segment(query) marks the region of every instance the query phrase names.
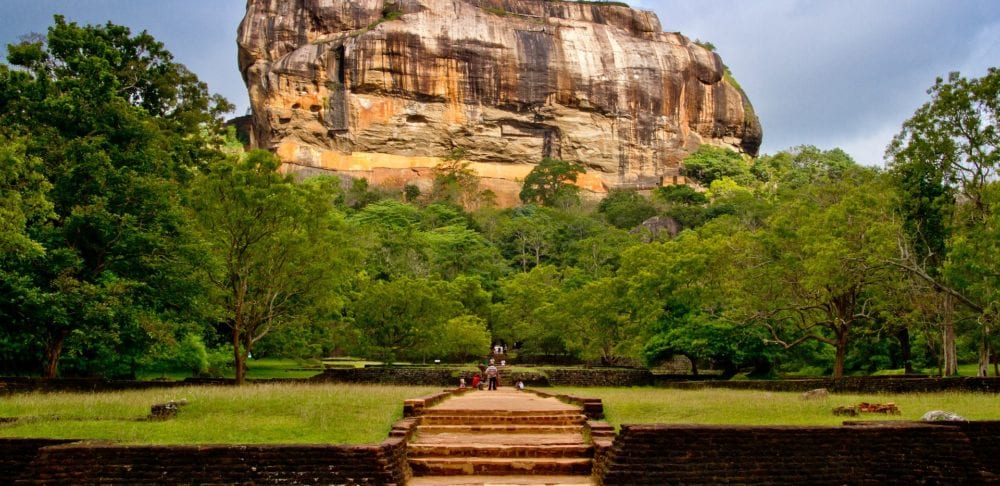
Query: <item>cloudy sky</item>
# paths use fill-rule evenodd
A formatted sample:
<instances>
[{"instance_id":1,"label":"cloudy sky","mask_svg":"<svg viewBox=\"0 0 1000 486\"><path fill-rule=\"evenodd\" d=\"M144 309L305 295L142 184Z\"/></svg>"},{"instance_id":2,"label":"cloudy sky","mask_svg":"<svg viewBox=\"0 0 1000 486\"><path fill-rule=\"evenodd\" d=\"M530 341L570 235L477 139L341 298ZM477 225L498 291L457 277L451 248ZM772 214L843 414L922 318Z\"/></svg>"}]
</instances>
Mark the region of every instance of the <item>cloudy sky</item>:
<instances>
[{"instance_id":1,"label":"cloudy sky","mask_svg":"<svg viewBox=\"0 0 1000 486\"><path fill-rule=\"evenodd\" d=\"M770 153L805 143L825 148L842 147L865 165L880 164L886 144L915 109L928 100L926 92L936 77L957 70L970 77L981 77L989 66L1000 66L1000 0L717 0L631 0L632 5L657 12L666 31L679 31L690 37L712 42L749 96L761 118L765 130L763 152ZM0 44L14 42L26 32L44 32L57 12L78 23L103 23L107 21L130 26L134 31L148 30L215 91L235 102L241 115L249 104L236 64L235 31L245 9L245 0L0 0Z\"/></svg>"}]
</instances>

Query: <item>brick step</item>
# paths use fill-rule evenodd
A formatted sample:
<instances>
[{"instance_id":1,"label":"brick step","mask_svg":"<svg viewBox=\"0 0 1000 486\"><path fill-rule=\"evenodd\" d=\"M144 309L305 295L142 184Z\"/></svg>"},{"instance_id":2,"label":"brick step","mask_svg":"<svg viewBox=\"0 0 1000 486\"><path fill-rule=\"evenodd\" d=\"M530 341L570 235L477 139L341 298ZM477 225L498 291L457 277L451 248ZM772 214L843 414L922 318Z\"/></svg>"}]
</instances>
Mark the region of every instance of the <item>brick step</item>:
<instances>
[{"instance_id":1,"label":"brick step","mask_svg":"<svg viewBox=\"0 0 1000 486\"><path fill-rule=\"evenodd\" d=\"M535 416L539 415L552 416L578 416L582 414L578 408L565 409L545 410L517 410L495 409L460 409L438 408L428 408L422 412L421 416L433 416L437 415L452 416L480 416L484 415L495 416Z\"/></svg>"},{"instance_id":2,"label":"brick step","mask_svg":"<svg viewBox=\"0 0 1000 486\"><path fill-rule=\"evenodd\" d=\"M410 486L594 486L594 481L588 476L427 476L413 478L406 484Z\"/></svg>"},{"instance_id":3,"label":"brick step","mask_svg":"<svg viewBox=\"0 0 1000 486\"><path fill-rule=\"evenodd\" d=\"M417 426L417 434L459 433L469 433L473 432L492 433L508 433L515 434L519 433L534 434L554 434L581 433L582 429L581 425L526 425L504 424L469 424L465 425L421 425Z\"/></svg>"},{"instance_id":4,"label":"brick step","mask_svg":"<svg viewBox=\"0 0 1000 486\"><path fill-rule=\"evenodd\" d=\"M500 458L589 458L593 456L593 446L585 444L553 445L453 445L411 443L408 448L407 456L411 458L432 457L468 458L473 457Z\"/></svg>"},{"instance_id":5,"label":"brick step","mask_svg":"<svg viewBox=\"0 0 1000 486\"><path fill-rule=\"evenodd\" d=\"M478 446L486 444L493 445L523 445L527 444L539 446L556 445L584 445L586 441L582 429L571 433L515 434L472 432L456 432L429 434L423 433L411 440L410 444L457 446Z\"/></svg>"},{"instance_id":6,"label":"brick step","mask_svg":"<svg viewBox=\"0 0 1000 486\"><path fill-rule=\"evenodd\" d=\"M587 475L591 473L592 463L591 459L578 458L512 459L508 458L410 458L408 461L415 476L429 476L514 475Z\"/></svg>"},{"instance_id":7,"label":"brick step","mask_svg":"<svg viewBox=\"0 0 1000 486\"><path fill-rule=\"evenodd\" d=\"M586 422L586 417L580 414L572 415L554 415L546 414L544 415L460 415L425 415L420 418L420 424L425 425L490 425L509 424L532 425L581 425Z\"/></svg>"}]
</instances>

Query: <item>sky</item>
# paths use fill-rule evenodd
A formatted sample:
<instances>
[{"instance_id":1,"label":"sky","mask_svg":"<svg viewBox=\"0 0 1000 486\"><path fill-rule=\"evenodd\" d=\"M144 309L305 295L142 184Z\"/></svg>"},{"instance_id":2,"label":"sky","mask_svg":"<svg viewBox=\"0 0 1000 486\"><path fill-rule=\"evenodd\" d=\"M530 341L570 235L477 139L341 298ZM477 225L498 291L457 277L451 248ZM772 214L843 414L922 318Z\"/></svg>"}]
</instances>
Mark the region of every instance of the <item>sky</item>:
<instances>
[{"instance_id":1,"label":"sky","mask_svg":"<svg viewBox=\"0 0 1000 486\"><path fill-rule=\"evenodd\" d=\"M886 145L918 107L930 100L926 92L938 77L957 70L967 77L982 77L989 66L1000 66L1000 0L723 0L631 0L632 6L657 12L665 31L682 33L691 38L713 43L751 100L764 128L763 153L772 153L806 143L825 149L840 147L864 165L881 165ZM128 26L135 32L147 30L214 91L225 96L237 106L236 114L245 114L249 103L236 61L236 29L245 11L246 0L0 0L0 44L5 45L30 32L44 33L57 12L80 24L112 22Z\"/></svg>"}]
</instances>

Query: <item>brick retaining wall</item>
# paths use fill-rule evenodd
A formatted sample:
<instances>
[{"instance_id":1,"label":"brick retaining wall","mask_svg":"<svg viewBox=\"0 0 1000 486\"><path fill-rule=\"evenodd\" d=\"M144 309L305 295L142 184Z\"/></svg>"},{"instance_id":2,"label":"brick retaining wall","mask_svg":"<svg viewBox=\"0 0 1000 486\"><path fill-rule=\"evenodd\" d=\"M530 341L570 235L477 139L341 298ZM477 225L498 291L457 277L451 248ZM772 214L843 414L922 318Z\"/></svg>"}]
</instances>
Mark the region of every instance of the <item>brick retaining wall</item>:
<instances>
[{"instance_id":1,"label":"brick retaining wall","mask_svg":"<svg viewBox=\"0 0 1000 486\"><path fill-rule=\"evenodd\" d=\"M12 457L31 457L30 465L22 463L1 472L10 472L0 478L0 484L34 485L49 484L83 485L112 484L162 484L166 483L199 484L319 484L382 485L403 484L409 475L405 460L405 437L393 437L375 445L217 445L195 446L128 446L108 443L82 442L53 444L31 439L6 439L0 442L0 451ZM4 460L0 467L7 467Z\"/></svg>"},{"instance_id":2,"label":"brick retaining wall","mask_svg":"<svg viewBox=\"0 0 1000 486\"><path fill-rule=\"evenodd\" d=\"M14 439L0 438L0 484L12 484L17 479L22 476L41 448L73 442L72 440L49 439Z\"/></svg>"},{"instance_id":3,"label":"brick retaining wall","mask_svg":"<svg viewBox=\"0 0 1000 486\"><path fill-rule=\"evenodd\" d=\"M720 388L752 390L800 392L820 388L842 393L896 393L962 391L1000 393L1000 378L958 377L954 378L864 377L852 377L837 379L750 380L736 381L709 379L694 381L692 376L652 374L649 370L628 368L585 368L547 369L543 371L522 371L515 367L501 370L501 382L506 385L521 381L528 387L562 386L579 387L612 387L655 386L681 389ZM247 380L252 383L314 383L318 382L408 385L456 387L460 376L471 376L472 372L464 369L445 366L423 367L403 367L331 368L309 379L283 379ZM0 395L41 391L75 391L90 392L164 388L198 385L210 386L229 385L235 383L230 379L188 379L180 382L79 379L0 378Z\"/></svg>"},{"instance_id":4,"label":"brick retaining wall","mask_svg":"<svg viewBox=\"0 0 1000 486\"><path fill-rule=\"evenodd\" d=\"M957 377L951 378L860 377L847 377L839 379L830 378L777 380L742 380L733 381L719 380L697 381L676 381L676 379L658 379L654 376L655 385L661 387L684 389L718 388L780 392L800 392L820 388L825 388L832 392L841 393L904 393L954 391L963 391L993 393L1000 393L1000 378Z\"/></svg>"},{"instance_id":5,"label":"brick retaining wall","mask_svg":"<svg viewBox=\"0 0 1000 486\"><path fill-rule=\"evenodd\" d=\"M970 424L962 426L914 423L884 422L874 426L823 427L756 427L681 425L623 425L610 450L597 467L604 472L601 485L676 484L804 484L981 484L1000 480L995 474L996 442L1000 439L998 423Z\"/></svg>"},{"instance_id":6,"label":"brick retaining wall","mask_svg":"<svg viewBox=\"0 0 1000 486\"><path fill-rule=\"evenodd\" d=\"M583 368L547 369L542 372L528 371L521 371L516 368L500 369L501 381L505 386L521 381L527 386L616 387L625 387L649 385L653 383L653 375L649 370L625 368ZM459 377L474 373L456 368L434 367L371 367L369 368L332 368L311 379L312 381L354 383L374 383L412 385L457 386Z\"/></svg>"}]
</instances>

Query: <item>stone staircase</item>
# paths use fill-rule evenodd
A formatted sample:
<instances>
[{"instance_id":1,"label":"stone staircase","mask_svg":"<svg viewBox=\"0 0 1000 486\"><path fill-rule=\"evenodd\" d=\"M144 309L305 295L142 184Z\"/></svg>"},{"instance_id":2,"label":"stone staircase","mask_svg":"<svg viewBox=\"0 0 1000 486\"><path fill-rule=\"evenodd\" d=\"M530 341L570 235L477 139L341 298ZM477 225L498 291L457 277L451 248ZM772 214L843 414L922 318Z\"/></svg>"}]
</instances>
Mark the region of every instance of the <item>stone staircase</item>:
<instances>
[{"instance_id":1,"label":"stone staircase","mask_svg":"<svg viewBox=\"0 0 1000 486\"><path fill-rule=\"evenodd\" d=\"M489 399L504 401L505 397L534 395L502 389L498 392L479 391L468 394L480 399L479 404L468 409L445 409L429 408L420 416L416 431L408 446L407 456L413 475L410 485L557 485L590 486L594 448L585 432L587 419L580 410L569 407L554 409L550 406L535 410L519 409L489 408Z\"/></svg>"}]
</instances>

